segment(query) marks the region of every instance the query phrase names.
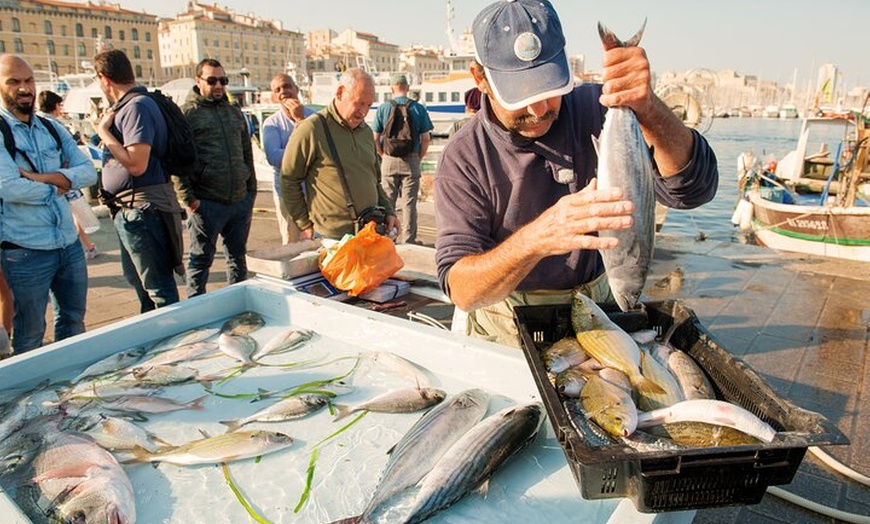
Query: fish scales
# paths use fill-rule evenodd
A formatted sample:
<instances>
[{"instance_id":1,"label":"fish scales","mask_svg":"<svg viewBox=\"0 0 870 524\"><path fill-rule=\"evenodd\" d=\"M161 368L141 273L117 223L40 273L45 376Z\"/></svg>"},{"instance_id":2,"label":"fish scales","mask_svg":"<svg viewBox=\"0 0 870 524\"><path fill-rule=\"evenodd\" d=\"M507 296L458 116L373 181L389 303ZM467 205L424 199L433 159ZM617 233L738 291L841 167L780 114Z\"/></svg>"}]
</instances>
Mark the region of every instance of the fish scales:
<instances>
[{"instance_id":1,"label":"fish scales","mask_svg":"<svg viewBox=\"0 0 870 524\"><path fill-rule=\"evenodd\" d=\"M610 286L619 307L625 312L637 307L652 261L655 231L655 195L653 183L654 173L650 152L635 114L629 107L608 107L602 130L597 141L598 155L597 181L599 190L617 187L622 189L624 199L634 203L633 224L629 229L600 231L598 236L618 239L617 248L600 250ZM644 28L629 42L623 43L610 31L599 24L599 33L605 48L636 46L639 42Z\"/></svg>"},{"instance_id":2,"label":"fish scales","mask_svg":"<svg viewBox=\"0 0 870 524\"><path fill-rule=\"evenodd\" d=\"M438 511L450 506L478 487L490 477L496 469L531 442L536 436L543 417L543 407L537 403L506 408L480 422L459 439L436 464L434 468L423 480L413 506L404 522L408 524L422 522Z\"/></svg>"}]
</instances>

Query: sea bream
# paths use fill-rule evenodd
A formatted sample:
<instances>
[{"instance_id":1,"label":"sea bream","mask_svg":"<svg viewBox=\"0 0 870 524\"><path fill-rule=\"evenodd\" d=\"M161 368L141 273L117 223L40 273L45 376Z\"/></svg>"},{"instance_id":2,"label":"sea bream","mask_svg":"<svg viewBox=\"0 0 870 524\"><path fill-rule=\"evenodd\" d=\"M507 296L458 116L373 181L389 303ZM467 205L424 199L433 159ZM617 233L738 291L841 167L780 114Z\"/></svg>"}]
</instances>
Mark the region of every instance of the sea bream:
<instances>
[{"instance_id":1,"label":"sea bream","mask_svg":"<svg viewBox=\"0 0 870 524\"><path fill-rule=\"evenodd\" d=\"M655 230L655 197L653 183L654 174L649 146L645 140L635 113L629 107L609 107L606 113L603 128L595 143L598 151L597 183L599 189L622 188L624 199L634 203L633 224L629 229L600 231L598 236L615 238L619 241L617 247L600 251L612 292L620 308L624 311L634 309L638 304L652 261ZM644 27L629 41L623 43L609 30L599 23L599 34L605 50L621 47L632 47L638 45L642 36Z\"/></svg>"}]
</instances>

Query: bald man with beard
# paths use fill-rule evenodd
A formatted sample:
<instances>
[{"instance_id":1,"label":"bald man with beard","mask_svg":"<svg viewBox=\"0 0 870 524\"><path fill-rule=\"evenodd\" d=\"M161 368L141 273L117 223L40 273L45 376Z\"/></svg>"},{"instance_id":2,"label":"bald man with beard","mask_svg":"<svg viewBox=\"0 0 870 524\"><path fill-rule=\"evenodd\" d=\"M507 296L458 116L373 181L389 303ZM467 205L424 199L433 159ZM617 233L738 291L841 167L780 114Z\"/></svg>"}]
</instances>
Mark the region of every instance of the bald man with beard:
<instances>
[{"instance_id":1,"label":"bald man with beard","mask_svg":"<svg viewBox=\"0 0 870 524\"><path fill-rule=\"evenodd\" d=\"M97 174L91 161L78 147L69 132L60 124L34 115L36 92L33 70L23 58L11 54L2 54L0 58L0 93L2 97L0 115L15 141L14 154L10 155L6 148L0 148L0 214L3 218L0 230L0 262L14 301L13 335L12 346L16 354L42 346L45 333L45 312L50 296L54 312L54 340L60 340L83 332L88 280L85 254L77 234L66 194L71 190L85 188L97 182Z\"/></svg>"}]
</instances>

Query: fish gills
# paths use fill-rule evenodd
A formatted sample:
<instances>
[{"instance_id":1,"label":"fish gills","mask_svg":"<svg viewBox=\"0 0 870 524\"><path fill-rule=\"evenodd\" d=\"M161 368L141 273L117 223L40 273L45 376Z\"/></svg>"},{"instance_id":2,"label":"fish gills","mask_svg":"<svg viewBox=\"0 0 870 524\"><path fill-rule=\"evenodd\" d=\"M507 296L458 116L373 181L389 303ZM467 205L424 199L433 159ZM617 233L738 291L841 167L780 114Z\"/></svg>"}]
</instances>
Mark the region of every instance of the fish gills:
<instances>
[{"instance_id":1,"label":"fish gills","mask_svg":"<svg viewBox=\"0 0 870 524\"><path fill-rule=\"evenodd\" d=\"M597 141L598 157L597 179L599 189L618 187L623 190L623 199L632 201L635 206L633 225L629 229L600 231L598 236L616 238L618 242L617 248L600 250L611 289L620 308L625 312L637 307L652 261L655 231L655 197L653 183L654 174L650 152L634 112L629 107L609 107L606 113L603 128ZM628 47L637 45L643 32L643 27L630 42L623 43L610 31L599 24L599 34L606 50L616 47Z\"/></svg>"}]
</instances>

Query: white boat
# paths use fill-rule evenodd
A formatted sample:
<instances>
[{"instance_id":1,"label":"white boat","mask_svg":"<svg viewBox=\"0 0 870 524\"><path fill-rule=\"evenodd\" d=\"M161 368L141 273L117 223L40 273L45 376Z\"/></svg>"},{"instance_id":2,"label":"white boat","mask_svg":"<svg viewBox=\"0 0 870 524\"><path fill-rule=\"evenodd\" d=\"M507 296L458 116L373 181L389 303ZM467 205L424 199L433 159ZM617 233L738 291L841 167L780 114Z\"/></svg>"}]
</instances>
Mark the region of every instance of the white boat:
<instances>
[{"instance_id":1,"label":"white boat","mask_svg":"<svg viewBox=\"0 0 870 524\"><path fill-rule=\"evenodd\" d=\"M813 117L804 120L797 148L780 161L775 174L753 166L742 182L743 199L739 202L731 222L753 233L758 244L781 250L870 262L870 206L862 198L864 185L870 177L868 162L868 142L870 138L870 129L866 129L863 118L823 118ZM826 153L827 147L817 153L807 153L816 149L810 144L838 140L839 145L833 157Z\"/></svg>"},{"instance_id":2,"label":"white boat","mask_svg":"<svg viewBox=\"0 0 870 524\"><path fill-rule=\"evenodd\" d=\"M785 104L780 108L779 113L779 118L784 119L799 118L799 112L797 108L794 104Z\"/></svg>"},{"instance_id":3,"label":"white boat","mask_svg":"<svg viewBox=\"0 0 870 524\"><path fill-rule=\"evenodd\" d=\"M419 99L426 107L434 127L432 134L436 136L449 136L455 122L465 118L465 93L476 85L470 71L454 71L444 76L425 79L419 86Z\"/></svg>"}]
</instances>

